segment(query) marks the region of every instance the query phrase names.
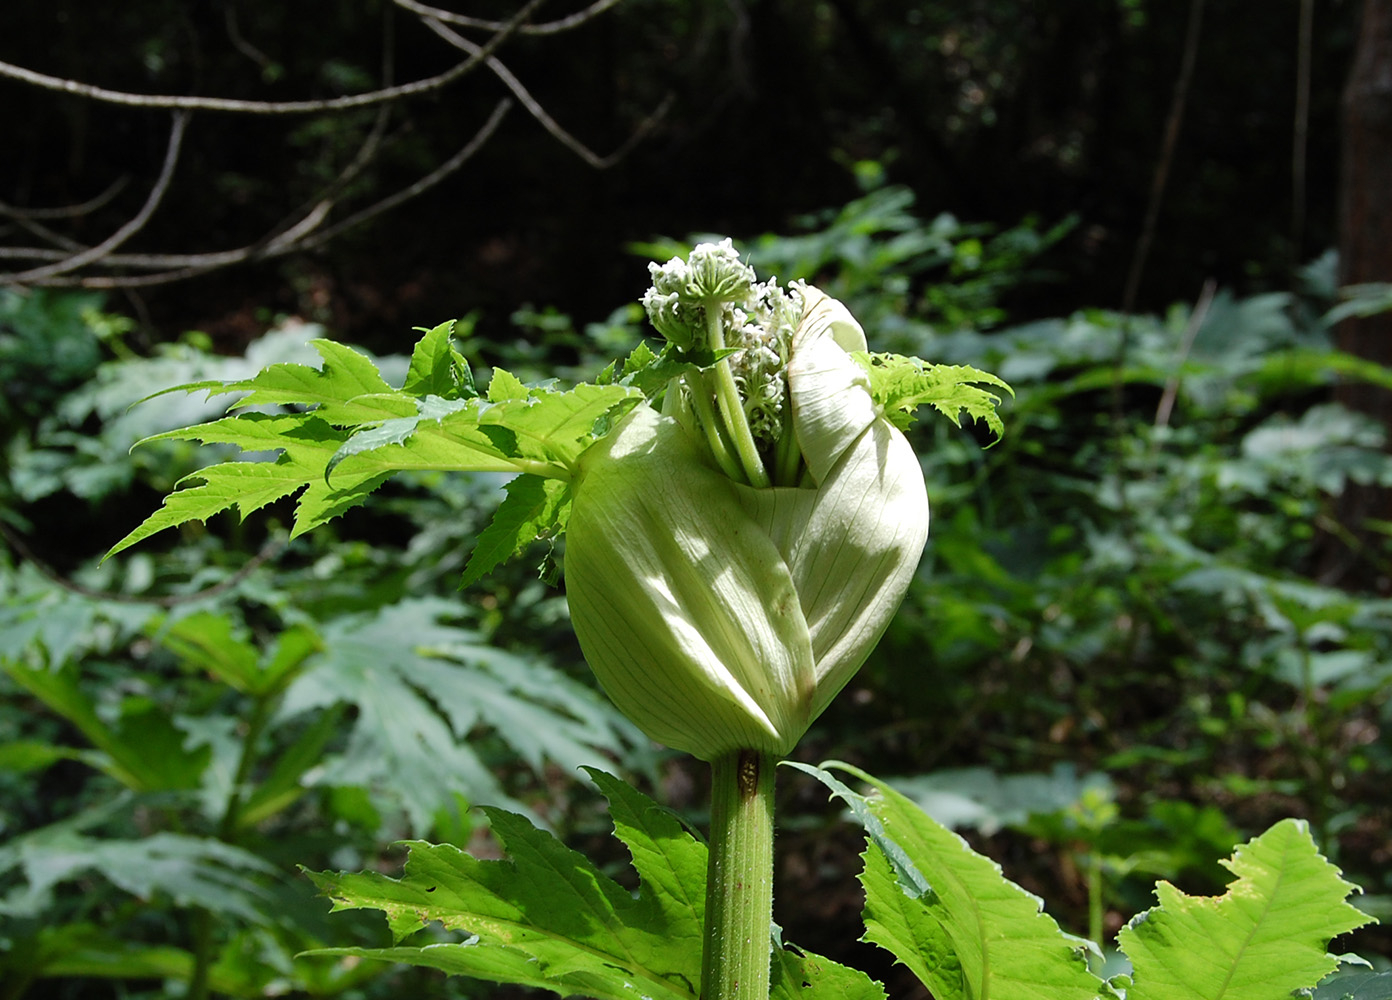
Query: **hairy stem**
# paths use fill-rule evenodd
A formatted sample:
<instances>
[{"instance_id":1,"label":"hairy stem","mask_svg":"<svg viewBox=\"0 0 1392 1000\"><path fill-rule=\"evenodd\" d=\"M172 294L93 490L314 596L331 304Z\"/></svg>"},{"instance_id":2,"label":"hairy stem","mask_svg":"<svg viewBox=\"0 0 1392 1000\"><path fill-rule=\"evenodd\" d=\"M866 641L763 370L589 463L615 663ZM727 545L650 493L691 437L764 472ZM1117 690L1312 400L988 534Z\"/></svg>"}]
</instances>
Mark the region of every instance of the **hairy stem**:
<instances>
[{"instance_id":1,"label":"hairy stem","mask_svg":"<svg viewBox=\"0 0 1392 1000\"><path fill-rule=\"evenodd\" d=\"M775 760L771 754L750 750L730 752L712 762L712 809L701 990L701 1000L768 1000L770 986Z\"/></svg>"}]
</instances>

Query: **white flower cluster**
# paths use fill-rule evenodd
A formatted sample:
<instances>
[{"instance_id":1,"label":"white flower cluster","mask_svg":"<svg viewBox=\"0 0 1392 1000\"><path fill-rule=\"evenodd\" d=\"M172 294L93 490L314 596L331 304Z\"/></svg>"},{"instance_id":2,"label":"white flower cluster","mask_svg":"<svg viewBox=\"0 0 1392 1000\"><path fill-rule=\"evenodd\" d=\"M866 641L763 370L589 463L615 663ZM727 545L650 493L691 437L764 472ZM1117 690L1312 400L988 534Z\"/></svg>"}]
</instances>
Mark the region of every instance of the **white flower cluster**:
<instances>
[{"instance_id":1,"label":"white flower cluster","mask_svg":"<svg viewBox=\"0 0 1392 1000\"><path fill-rule=\"evenodd\" d=\"M652 285L641 300L654 327L670 342L684 349L701 349L721 346L710 342L709 318L713 312L718 319L726 304L746 302L755 283L755 274L752 268L742 263L730 239L715 244L699 244L685 260L676 256L663 265L649 263Z\"/></svg>"},{"instance_id":2,"label":"white flower cluster","mask_svg":"<svg viewBox=\"0 0 1392 1000\"><path fill-rule=\"evenodd\" d=\"M785 291L771 280L753 286L744 308L733 308L731 323L734 335L728 346L739 346L741 350L730 358L730 364L754 438L763 445L773 445L782 433L784 402L787 396L786 370L790 354L792 336L802 316L803 298L801 286L797 283Z\"/></svg>"},{"instance_id":3,"label":"white flower cluster","mask_svg":"<svg viewBox=\"0 0 1392 1000\"><path fill-rule=\"evenodd\" d=\"M641 300L655 329L670 342L685 350L739 349L727 358L753 438L762 446L772 446L782 433L784 400L787 396L786 372L792 335L802 315L803 293L799 284L783 291L774 279L757 284L753 269L741 261L729 238L718 243L697 245L686 260L676 256L664 264L650 263L652 285Z\"/></svg>"}]
</instances>

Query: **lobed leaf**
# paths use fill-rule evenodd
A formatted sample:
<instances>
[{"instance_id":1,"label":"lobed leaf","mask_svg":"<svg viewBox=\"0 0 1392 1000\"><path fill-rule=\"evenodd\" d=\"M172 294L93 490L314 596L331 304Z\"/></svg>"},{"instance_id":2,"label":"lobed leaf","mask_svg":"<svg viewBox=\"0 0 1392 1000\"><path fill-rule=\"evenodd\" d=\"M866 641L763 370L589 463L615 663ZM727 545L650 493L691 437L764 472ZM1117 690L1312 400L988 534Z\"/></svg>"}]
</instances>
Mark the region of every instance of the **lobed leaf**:
<instances>
[{"instance_id":1,"label":"lobed leaf","mask_svg":"<svg viewBox=\"0 0 1392 1000\"><path fill-rule=\"evenodd\" d=\"M469 801L511 802L482 756L479 729L487 726L538 771L548 760L566 769L593 762L635 743L638 738L628 723L591 688L557 673L543 661L510 654L488 644L480 634L450 623L459 610L453 601L434 599L406 600L373 612L341 618L322 626L322 653L287 687L280 718L309 714L312 719L337 706L349 706L355 713L345 749L321 762L314 779L319 785L364 787L380 812L403 811L411 829L428 829L439 809L451 807L457 794Z\"/></svg>"},{"instance_id":2,"label":"lobed leaf","mask_svg":"<svg viewBox=\"0 0 1392 1000\"><path fill-rule=\"evenodd\" d=\"M775 949L770 1000L816 1000L821 997L830 1000L885 1000L886 996L883 986L859 970L839 964L813 953L790 948Z\"/></svg>"},{"instance_id":3,"label":"lobed leaf","mask_svg":"<svg viewBox=\"0 0 1392 1000\"><path fill-rule=\"evenodd\" d=\"M1190 897L1164 881L1155 887L1159 905L1133 919L1119 934L1119 942L1132 962L1134 973L1127 1000L1265 1000L1313 987L1339 964L1326 950L1331 938L1372 921L1345 900L1355 887L1341 879L1339 870L1320 855L1304 822L1287 818L1236 850L1231 861L1222 862L1238 877L1221 897Z\"/></svg>"},{"instance_id":4,"label":"lobed leaf","mask_svg":"<svg viewBox=\"0 0 1392 1000\"><path fill-rule=\"evenodd\" d=\"M493 829L511 857L506 861L478 860L452 847L414 843L401 880L374 872L309 874L334 903L334 909L380 909L386 914L396 947L329 949L314 954L363 957L429 967L453 974L607 1000L698 1000L708 850L673 814L612 775L585 768L609 802L616 836L628 847L640 883L636 894L623 889L584 858L515 814L487 808ZM812 954L774 946L771 997L775 1000L884 1000L884 990L864 974ZM422 926L435 921L470 935L459 942L411 946L402 942Z\"/></svg>"},{"instance_id":5,"label":"lobed leaf","mask_svg":"<svg viewBox=\"0 0 1392 1000\"><path fill-rule=\"evenodd\" d=\"M272 365L250 378L223 382L197 382L176 388L244 394L235 405L309 407L299 412L247 412L159 434L144 440L192 440L207 444L229 444L247 452L279 453L272 461L232 461L213 465L183 478L161 507L108 551L108 557L164 529L233 509L242 517L284 497L299 495L291 537L296 537L361 503L395 472L410 470L529 472L565 481L579 454L623 412L643 398L637 388L582 384L564 392L548 386L528 387L505 370L495 369L486 399L478 397L468 365L450 343L451 323L428 330L414 350L403 390L391 389L370 358L340 344L322 339L311 342L323 361L320 368L287 362ZM550 526L563 527L563 510L552 504Z\"/></svg>"},{"instance_id":6,"label":"lobed leaf","mask_svg":"<svg viewBox=\"0 0 1392 1000\"><path fill-rule=\"evenodd\" d=\"M471 370L466 360L453 346L452 339L456 324L454 320L438 325L426 332L413 350L409 371L402 388L403 392L417 397L434 396L446 399L467 399L478 395Z\"/></svg>"},{"instance_id":7,"label":"lobed leaf","mask_svg":"<svg viewBox=\"0 0 1392 1000\"><path fill-rule=\"evenodd\" d=\"M618 831L637 846L635 860L656 884L642 883L636 897L597 870L589 861L513 813L486 808L493 829L511 857L504 861L480 861L453 847L412 843L404 877L398 881L376 873L310 875L318 887L333 899L335 910L358 908L382 909L397 942L432 920L472 936L458 943L383 949L337 949L326 952L406 962L485 979L613 1000L641 996L662 1000L692 1000L698 990L701 958L699 901L704 899L705 850L666 813L636 807L636 793L625 794L611 781L606 787L619 803Z\"/></svg>"},{"instance_id":8,"label":"lobed leaf","mask_svg":"<svg viewBox=\"0 0 1392 1000\"><path fill-rule=\"evenodd\" d=\"M480 533L465 568L460 587L469 586L540 538L553 537L562 530L568 517L571 500L570 483L523 474L505 485L506 496L497 509L490 524Z\"/></svg>"},{"instance_id":9,"label":"lobed leaf","mask_svg":"<svg viewBox=\"0 0 1392 1000\"><path fill-rule=\"evenodd\" d=\"M973 1000L988 996L997 1000L1092 1000L1102 992L1103 982L1087 970L1082 942L1063 933L1052 918L1042 912L1039 900L1004 878L998 865L971 850L961 838L926 815L905 796L855 768L835 765L874 786L877 797L859 796L824 769L801 766L849 804L870 833L861 880L866 892L864 940L886 948L918 977L938 1000Z\"/></svg>"},{"instance_id":10,"label":"lobed leaf","mask_svg":"<svg viewBox=\"0 0 1392 1000\"><path fill-rule=\"evenodd\" d=\"M901 430L907 430L915 420L917 406L928 404L960 428L962 412L985 423L997 439L1004 435L1004 424L997 411L1002 398L983 386L990 386L1013 394L1011 387L997 376L973 367L962 365L933 365L919 359L895 354L854 352L853 356L870 377L872 395L890 421Z\"/></svg>"}]
</instances>

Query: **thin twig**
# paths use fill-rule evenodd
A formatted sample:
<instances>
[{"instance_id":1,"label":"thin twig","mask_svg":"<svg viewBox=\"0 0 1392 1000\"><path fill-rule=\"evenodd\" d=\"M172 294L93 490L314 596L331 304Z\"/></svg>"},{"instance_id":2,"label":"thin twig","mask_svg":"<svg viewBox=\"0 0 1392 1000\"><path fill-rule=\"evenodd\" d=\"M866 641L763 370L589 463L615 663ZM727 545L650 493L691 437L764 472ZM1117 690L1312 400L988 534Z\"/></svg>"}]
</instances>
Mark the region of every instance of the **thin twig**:
<instances>
[{"instance_id":1,"label":"thin twig","mask_svg":"<svg viewBox=\"0 0 1392 1000\"><path fill-rule=\"evenodd\" d=\"M113 199L130 181L129 175L118 178L102 193L86 202L75 205L44 209L22 209L0 202L0 216L20 220L33 220L75 218L86 215L102 207Z\"/></svg>"},{"instance_id":2,"label":"thin twig","mask_svg":"<svg viewBox=\"0 0 1392 1000\"><path fill-rule=\"evenodd\" d=\"M390 114L390 105L380 106L374 125L353 159L333 181L306 203L270 228L269 233L241 250L192 255L108 254L100 262L103 266L145 269L162 269L200 264L220 266L246 259L244 252L285 246L305 236L322 222L336 202L337 195L360 174L375 156ZM83 251L83 247L56 234L50 234L54 241L63 240L69 245L67 253L41 248L0 247L0 258L19 258L29 260L67 260L73 252ZM18 280L1 275L0 280Z\"/></svg>"},{"instance_id":3,"label":"thin twig","mask_svg":"<svg viewBox=\"0 0 1392 1000\"><path fill-rule=\"evenodd\" d=\"M1175 363L1175 370L1167 381L1157 408L1154 424L1155 428L1167 427L1176 399L1181 379L1180 369L1187 359L1200 328L1212 303L1217 287L1215 279L1209 278L1205 282L1182 337L1181 344Z\"/></svg>"},{"instance_id":4,"label":"thin twig","mask_svg":"<svg viewBox=\"0 0 1392 1000\"><path fill-rule=\"evenodd\" d=\"M1301 261L1305 225L1309 113L1311 86L1311 60L1313 21L1313 0L1301 0L1300 4L1297 49L1297 75L1292 146L1291 266L1297 266Z\"/></svg>"},{"instance_id":5,"label":"thin twig","mask_svg":"<svg viewBox=\"0 0 1392 1000\"><path fill-rule=\"evenodd\" d=\"M1122 299L1122 311L1129 315L1134 309L1141 279L1153 241L1170 169L1173 162L1178 138L1197 55L1204 5L1204 0L1191 0L1180 69L1176 78L1159 157L1153 178L1146 215L1126 282Z\"/></svg>"},{"instance_id":6,"label":"thin twig","mask_svg":"<svg viewBox=\"0 0 1392 1000\"><path fill-rule=\"evenodd\" d=\"M512 104L504 98L495 107L488 120L463 148L438 168L406 188L402 189L326 229L310 234L321 220L305 218L294 233L288 231L270 242L261 242L233 250L204 254L113 257L104 262L108 266L122 264L139 267L162 266L170 269L147 275L113 275L54 280L46 284L105 289L147 287L194 277L231 264L268 259L319 247L344 231L429 189L459 168L486 144Z\"/></svg>"},{"instance_id":7,"label":"thin twig","mask_svg":"<svg viewBox=\"0 0 1392 1000\"><path fill-rule=\"evenodd\" d=\"M618 4L622 0L598 0L594 4L574 14L548 22L521 25L517 30L519 34L534 35L549 35L571 30ZM396 5L424 17L434 18L439 21L460 26L493 31L500 30L502 23L455 13L411 0L393 0Z\"/></svg>"},{"instance_id":8,"label":"thin twig","mask_svg":"<svg viewBox=\"0 0 1392 1000\"><path fill-rule=\"evenodd\" d=\"M464 51L480 54L487 66L512 92L533 117L556 139L595 169L607 169L622 159L665 113L672 100L669 94L654 113L641 123L618 149L606 156L599 156L557 123L500 60L490 55L484 55L479 47L433 17L423 17L422 22L439 36Z\"/></svg>"},{"instance_id":9,"label":"thin twig","mask_svg":"<svg viewBox=\"0 0 1392 1000\"><path fill-rule=\"evenodd\" d=\"M303 249L311 249L322 245L346 230L425 192L456 171L485 145L512 106L511 100L502 99L495 106L489 118L471 140L450 158L433 171L410 185L361 210L305 240L299 246Z\"/></svg>"},{"instance_id":10,"label":"thin twig","mask_svg":"<svg viewBox=\"0 0 1392 1000\"><path fill-rule=\"evenodd\" d=\"M137 214L103 241L84 251L74 254L59 262L8 275L0 275L0 280L16 283L31 283L74 270L99 260L121 245L143 227L161 202L173 177L186 127L190 117L186 110L174 111L165 158L160 173L145 202Z\"/></svg>"},{"instance_id":11,"label":"thin twig","mask_svg":"<svg viewBox=\"0 0 1392 1000\"><path fill-rule=\"evenodd\" d=\"M14 223L20 228L60 249L51 252L55 255L46 259L61 260L71 254L84 251L87 246L51 229L38 221L25 218L17 218ZM0 248L0 256L10 256L3 253L6 248ZM26 257L31 260L36 258Z\"/></svg>"},{"instance_id":12,"label":"thin twig","mask_svg":"<svg viewBox=\"0 0 1392 1000\"><path fill-rule=\"evenodd\" d=\"M530 1L473 55L441 74L410 83L332 99L277 102L269 102L184 95L148 95L118 91L40 73L0 61L0 74L42 88L104 102L134 107L197 110L263 115L301 114L345 110L376 105L442 89L472 71L502 45L544 0Z\"/></svg>"},{"instance_id":13,"label":"thin twig","mask_svg":"<svg viewBox=\"0 0 1392 1000\"><path fill-rule=\"evenodd\" d=\"M224 20L228 38L236 49L254 63L259 66L264 74L273 68L275 62L253 45L242 35L236 18L235 3L227 2L224 6Z\"/></svg>"}]
</instances>

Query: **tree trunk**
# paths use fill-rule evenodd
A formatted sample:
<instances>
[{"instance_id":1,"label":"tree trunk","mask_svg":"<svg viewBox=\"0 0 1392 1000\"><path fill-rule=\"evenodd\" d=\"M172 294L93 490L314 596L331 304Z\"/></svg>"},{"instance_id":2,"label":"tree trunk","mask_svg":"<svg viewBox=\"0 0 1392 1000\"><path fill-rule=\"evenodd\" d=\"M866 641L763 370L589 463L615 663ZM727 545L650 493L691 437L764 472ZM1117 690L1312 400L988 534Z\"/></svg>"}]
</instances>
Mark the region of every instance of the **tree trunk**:
<instances>
[{"instance_id":1,"label":"tree trunk","mask_svg":"<svg viewBox=\"0 0 1392 1000\"><path fill-rule=\"evenodd\" d=\"M1339 230L1340 284L1392 281L1392 0L1364 0L1359 35L1350 76L1343 97L1343 132ZM1356 564L1365 563L1357 549L1369 543L1369 536L1361 527L1368 517L1392 521L1392 491L1376 488L1353 488L1339 501L1339 517L1344 529L1361 542L1341 553L1327 553L1323 576L1334 583ZM1336 331L1336 342L1342 350L1392 367L1392 312L1342 321ZM1392 431L1392 392L1357 382L1347 382L1336 388L1336 398L1350 408L1373 417ZM1389 590L1386 570L1378 569L1371 580L1358 571L1356 582ZM1372 558L1372 565L1384 562L1380 557Z\"/></svg>"}]
</instances>

